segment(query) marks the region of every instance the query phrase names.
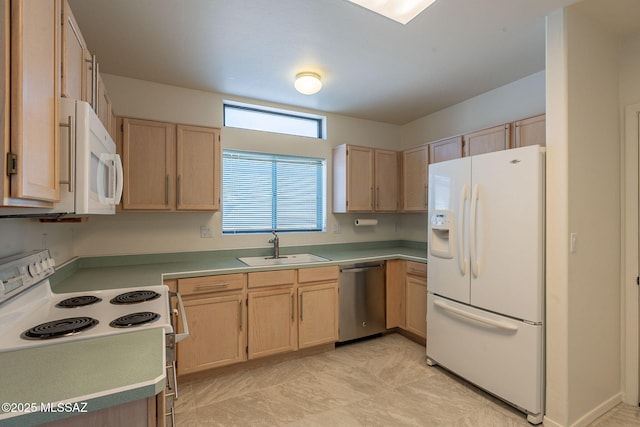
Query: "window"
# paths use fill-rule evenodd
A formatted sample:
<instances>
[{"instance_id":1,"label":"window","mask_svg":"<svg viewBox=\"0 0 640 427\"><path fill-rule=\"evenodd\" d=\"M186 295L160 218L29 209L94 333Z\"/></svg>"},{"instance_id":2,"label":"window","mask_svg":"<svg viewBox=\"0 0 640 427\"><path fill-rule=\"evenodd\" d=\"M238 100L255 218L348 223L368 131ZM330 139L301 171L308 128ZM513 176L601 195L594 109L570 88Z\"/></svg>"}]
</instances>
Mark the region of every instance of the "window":
<instances>
[{"instance_id":1,"label":"window","mask_svg":"<svg viewBox=\"0 0 640 427\"><path fill-rule=\"evenodd\" d=\"M223 150L223 209L222 224L223 234L262 233L277 231L325 231L325 159L268 154L230 150Z\"/></svg>"},{"instance_id":2,"label":"window","mask_svg":"<svg viewBox=\"0 0 640 427\"><path fill-rule=\"evenodd\" d=\"M325 118L321 116L248 104L224 101L224 126L253 130L265 131L313 138L324 139Z\"/></svg>"}]
</instances>

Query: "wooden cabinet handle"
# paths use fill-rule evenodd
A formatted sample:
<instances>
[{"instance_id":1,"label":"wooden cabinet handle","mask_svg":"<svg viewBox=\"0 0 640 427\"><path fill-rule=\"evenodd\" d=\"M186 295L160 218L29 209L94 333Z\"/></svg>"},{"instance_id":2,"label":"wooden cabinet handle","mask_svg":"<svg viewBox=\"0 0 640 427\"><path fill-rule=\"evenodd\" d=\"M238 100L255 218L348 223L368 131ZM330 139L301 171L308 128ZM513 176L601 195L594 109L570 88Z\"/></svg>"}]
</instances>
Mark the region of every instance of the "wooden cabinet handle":
<instances>
[{"instance_id":1,"label":"wooden cabinet handle","mask_svg":"<svg viewBox=\"0 0 640 427\"><path fill-rule=\"evenodd\" d=\"M300 321L304 320L303 319L303 295L301 292L300 297L299 303Z\"/></svg>"},{"instance_id":2,"label":"wooden cabinet handle","mask_svg":"<svg viewBox=\"0 0 640 427\"><path fill-rule=\"evenodd\" d=\"M165 178L165 204L169 205L169 175L167 174Z\"/></svg>"},{"instance_id":3,"label":"wooden cabinet handle","mask_svg":"<svg viewBox=\"0 0 640 427\"><path fill-rule=\"evenodd\" d=\"M181 203L181 175L178 175L177 180L177 191L176 189L177 195L176 193L177 201L177 205L180 205Z\"/></svg>"}]
</instances>

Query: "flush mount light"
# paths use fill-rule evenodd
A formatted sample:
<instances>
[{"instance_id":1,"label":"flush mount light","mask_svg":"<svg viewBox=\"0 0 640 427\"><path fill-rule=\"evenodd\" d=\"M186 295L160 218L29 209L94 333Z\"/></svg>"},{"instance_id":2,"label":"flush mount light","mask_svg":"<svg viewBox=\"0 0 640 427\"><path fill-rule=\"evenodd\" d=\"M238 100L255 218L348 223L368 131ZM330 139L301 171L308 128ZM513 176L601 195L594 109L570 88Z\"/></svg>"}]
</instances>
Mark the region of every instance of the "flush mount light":
<instances>
[{"instance_id":1,"label":"flush mount light","mask_svg":"<svg viewBox=\"0 0 640 427\"><path fill-rule=\"evenodd\" d=\"M403 24L406 24L414 18L434 2L436 0L347 0L349 1L391 19Z\"/></svg>"},{"instance_id":2,"label":"flush mount light","mask_svg":"<svg viewBox=\"0 0 640 427\"><path fill-rule=\"evenodd\" d=\"M303 72L296 75L294 87L301 93L307 95L311 95L319 92L322 87L321 79L319 74L311 72Z\"/></svg>"}]
</instances>

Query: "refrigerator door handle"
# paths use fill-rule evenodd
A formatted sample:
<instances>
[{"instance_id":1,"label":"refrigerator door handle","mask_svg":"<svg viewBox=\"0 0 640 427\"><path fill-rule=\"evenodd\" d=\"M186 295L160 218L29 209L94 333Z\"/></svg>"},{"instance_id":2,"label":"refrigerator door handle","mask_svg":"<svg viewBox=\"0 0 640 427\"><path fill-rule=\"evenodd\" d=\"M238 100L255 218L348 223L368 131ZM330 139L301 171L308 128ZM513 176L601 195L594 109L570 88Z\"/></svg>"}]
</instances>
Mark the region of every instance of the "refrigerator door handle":
<instances>
[{"instance_id":1,"label":"refrigerator door handle","mask_svg":"<svg viewBox=\"0 0 640 427\"><path fill-rule=\"evenodd\" d=\"M459 206L458 215L458 224L457 228L458 236L457 242L458 258L459 269L462 275L465 276L467 271L468 260L465 256L464 249L464 213L465 213L464 209L466 201L469 199L469 187L466 183L462 188Z\"/></svg>"},{"instance_id":2,"label":"refrigerator door handle","mask_svg":"<svg viewBox=\"0 0 640 427\"><path fill-rule=\"evenodd\" d=\"M459 316L493 327L500 329L509 331L514 332L518 331L518 326L505 322L491 319L483 317L473 313L467 312L463 310L451 306L440 300L434 301L434 305L446 311Z\"/></svg>"},{"instance_id":3,"label":"refrigerator door handle","mask_svg":"<svg viewBox=\"0 0 640 427\"><path fill-rule=\"evenodd\" d=\"M470 247L471 269L474 277L478 278L478 272L479 268L476 247L476 241L477 235L476 224L477 204L480 197L479 196L480 189L478 184L475 184L473 188L471 200L470 231Z\"/></svg>"}]
</instances>

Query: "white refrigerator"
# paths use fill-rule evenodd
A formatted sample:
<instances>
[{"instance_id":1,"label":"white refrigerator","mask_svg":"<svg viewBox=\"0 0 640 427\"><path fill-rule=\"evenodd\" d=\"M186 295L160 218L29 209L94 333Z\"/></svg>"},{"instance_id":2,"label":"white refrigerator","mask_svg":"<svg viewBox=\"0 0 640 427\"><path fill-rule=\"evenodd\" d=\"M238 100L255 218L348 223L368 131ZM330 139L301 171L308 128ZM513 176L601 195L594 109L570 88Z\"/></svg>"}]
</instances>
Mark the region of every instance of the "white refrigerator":
<instances>
[{"instance_id":1,"label":"white refrigerator","mask_svg":"<svg viewBox=\"0 0 640 427\"><path fill-rule=\"evenodd\" d=\"M545 197L544 150L537 145L457 159L430 165L429 172L427 340L427 362L431 365L438 364L513 405L528 415L529 423L540 424L544 414L544 203Z\"/></svg>"}]
</instances>

